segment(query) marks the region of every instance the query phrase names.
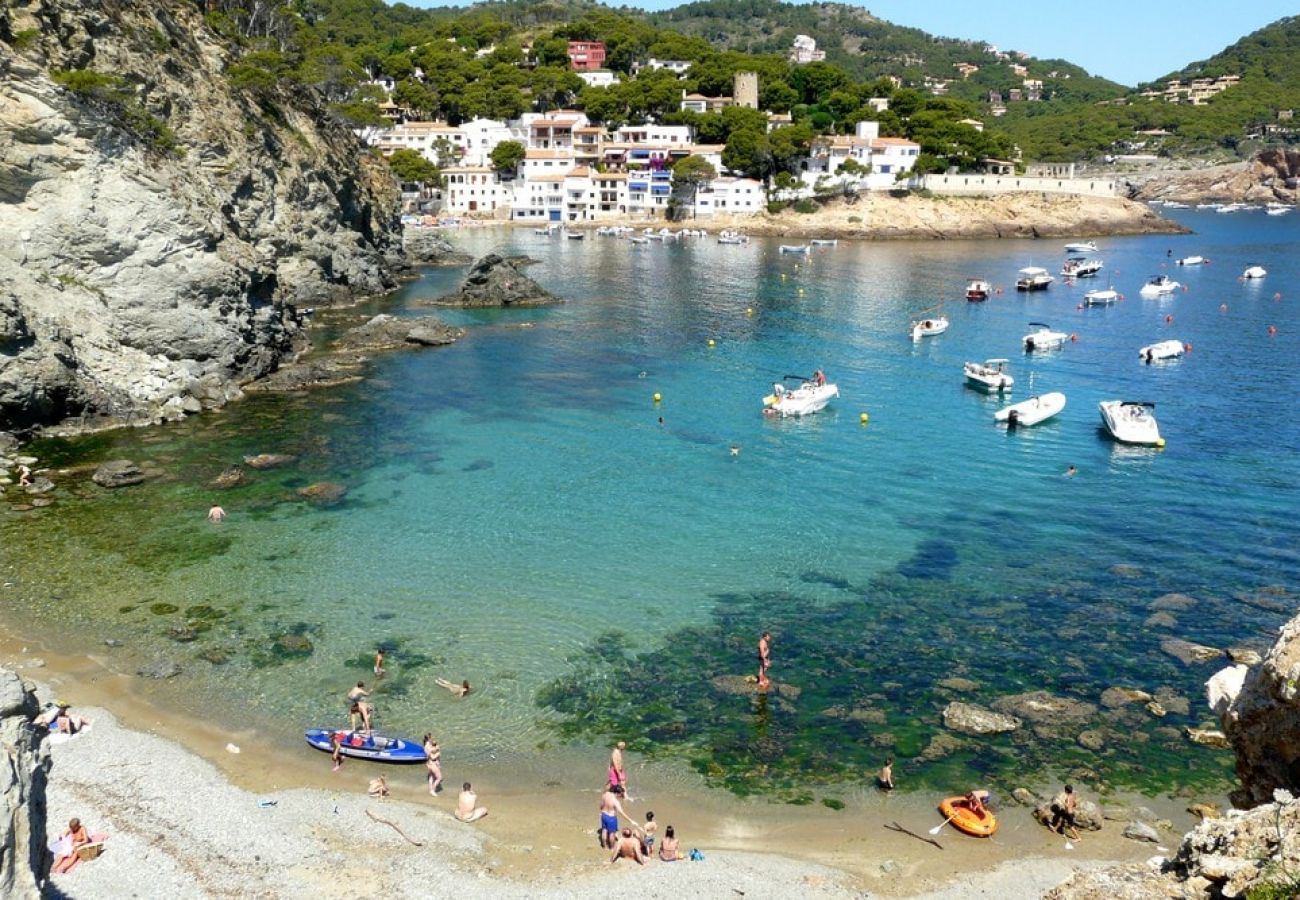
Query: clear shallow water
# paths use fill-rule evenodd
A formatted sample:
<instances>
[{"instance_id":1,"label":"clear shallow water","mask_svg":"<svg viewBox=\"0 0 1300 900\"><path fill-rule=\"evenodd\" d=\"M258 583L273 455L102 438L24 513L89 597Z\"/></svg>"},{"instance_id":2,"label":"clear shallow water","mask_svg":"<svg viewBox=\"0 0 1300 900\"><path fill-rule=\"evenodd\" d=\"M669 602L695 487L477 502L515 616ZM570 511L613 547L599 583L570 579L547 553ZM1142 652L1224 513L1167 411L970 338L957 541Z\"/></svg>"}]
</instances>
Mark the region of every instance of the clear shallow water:
<instances>
[{"instance_id":1,"label":"clear shallow water","mask_svg":"<svg viewBox=\"0 0 1300 900\"><path fill-rule=\"evenodd\" d=\"M499 759L529 770L560 719L584 739L646 727L715 776L756 771L752 744L779 760L745 782L847 777L817 751L843 741L848 761L919 755L934 737L947 695L933 683L954 673L979 681L976 701L1038 687L1093 701L1111 683L1170 688L1194 702L1189 716L1114 718L1098 726L1150 735L1141 751L1079 756L1071 733L1006 740L987 761L966 747L923 765L995 772L1052 759L1163 786L1226 773L1223 758L1164 731L1201 721L1199 687L1213 667L1184 668L1158 650L1169 635L1219 645L1258 643L1296 606L1300 428L1293 419L1300 327L1295 217L1180 212L1197 235L1102 239L1103 277L1025 297L1010 290L981 305L960 300L966 280L980 274L1009 289L1021 265L1060 266L1060 242L842 244L804 259L778 254L776 242L634 246L616 240L554 241L526 231L470 231L456 237L466 252L515 251L540 259L530 274L570 303L541 310L438 313L471 332L458 346L378 359L366 384L299 398L257 398L180 426L39 448L63 461L131 456L166 473L148 486L111 494L67 485L54 508L0 517L2 552L15 567L14 612L78 632L123 635L131 658L165 654L185 662L187 676L159 690L208 715L240 717L245 706L291 739L302 726L338 717L347 685L366 677L376 642L395 647L378 701L384 726L413 733L432 726L462 759ZM1010 435L991 421L1002 401L962 386L963 360L1009 356L1018 398L1060 389L1069 405L1054 422ZM749 673L758 629L777 632L777 677L804 688L797 702L754 711L748 697L707 689L715 676ZM769 421L758 412L773 379L822 366L842 398L806 421ZM1168 446L1162 452L1119 448L1098 430L1098 400L1153 399ZM300 460L217 496L205 483L246 452L295 452ZM1019 341L1031 319L1079 335L1057 353L1024 355ZM328 510L295 502L293 489L326 477L348 485L346 502ZM912 316L944 299L950 332L914 345L906 334ZM398 293L395 308L452 289L459 271L431 271ZM1172 627L1148 624L1151 600L1175 590L1198 600ZM1136 348L1172 336L1195 347L1179 362L1144 367ZM619 631L642 663L606 667L590 642ZM1138 286L1164 267L1189 288L1167 300L1140 299ZM453 703L431 682L438 675L484 686L473 702ZM1077 310L1084 291L1111 283L1127 298L1112 308ZM562 716L535 701L556 679L573 692ZM202 521L215 497L232 515L220 528ZM1261 284L1236 279L1253 262L1270 270ZM1213 261L1195 270L1171 264L1194 252ZM832 710L879 710L852 720Z\"/></svg>"}]
</instances>

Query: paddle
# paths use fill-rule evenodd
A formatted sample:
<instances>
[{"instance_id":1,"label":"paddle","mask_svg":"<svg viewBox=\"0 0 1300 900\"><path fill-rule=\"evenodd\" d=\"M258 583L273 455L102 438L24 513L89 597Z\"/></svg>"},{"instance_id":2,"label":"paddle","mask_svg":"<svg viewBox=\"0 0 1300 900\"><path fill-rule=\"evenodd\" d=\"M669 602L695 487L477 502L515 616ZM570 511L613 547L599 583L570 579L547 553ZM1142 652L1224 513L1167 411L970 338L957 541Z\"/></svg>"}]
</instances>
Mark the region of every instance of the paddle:
<instances>
[{"instance_id":1,"label":"paddle","mask_svg":"<svg viewBox=\"0 0 1300 900\"><path fill-rule=\"evenodd\" d=\"M929 830L930 835L937 835L942 829L946 825L955 817L955 812L949 816L943 823Z\"/></svg>"}]
</instances>

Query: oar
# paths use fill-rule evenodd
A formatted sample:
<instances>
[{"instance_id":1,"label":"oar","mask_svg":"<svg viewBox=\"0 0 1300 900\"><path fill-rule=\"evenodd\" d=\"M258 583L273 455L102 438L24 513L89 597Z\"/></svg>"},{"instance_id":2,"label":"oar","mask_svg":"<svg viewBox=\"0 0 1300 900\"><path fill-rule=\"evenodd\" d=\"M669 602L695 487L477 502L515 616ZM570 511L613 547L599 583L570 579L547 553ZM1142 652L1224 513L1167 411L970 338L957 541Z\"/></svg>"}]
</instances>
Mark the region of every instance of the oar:
<instances>
[{"instance_id":1,"label":"oar","mask_svg":"<svg viewBox=\"0 0 1300 900\"><path fill-rule=\"evenodd\" d=\"M937 835L942 829L946 825L955 817L955 811L953 814L949 815L947 819L941 824L930 829L929 832L932 835Z\"/></svg>"}]
</instances>

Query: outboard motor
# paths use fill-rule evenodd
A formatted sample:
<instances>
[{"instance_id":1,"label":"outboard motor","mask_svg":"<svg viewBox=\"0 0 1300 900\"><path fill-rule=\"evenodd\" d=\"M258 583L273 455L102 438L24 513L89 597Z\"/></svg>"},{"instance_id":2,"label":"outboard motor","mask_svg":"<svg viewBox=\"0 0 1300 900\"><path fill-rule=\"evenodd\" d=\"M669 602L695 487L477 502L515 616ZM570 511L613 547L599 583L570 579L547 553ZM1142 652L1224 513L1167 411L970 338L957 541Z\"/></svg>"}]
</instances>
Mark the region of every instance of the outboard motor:
<instances>
[{"instance_id":1,"label":"outboard motor","mask_svg":"<svg viewBox=\"0 0 1300 900\"><path fill-rule=\"evenodd\" d=\"M1018 427L1020 418L1018 410L1011 410L1008 414L1007 423L1009 429L1014 429Z\"/></svg>"}]
</instances>

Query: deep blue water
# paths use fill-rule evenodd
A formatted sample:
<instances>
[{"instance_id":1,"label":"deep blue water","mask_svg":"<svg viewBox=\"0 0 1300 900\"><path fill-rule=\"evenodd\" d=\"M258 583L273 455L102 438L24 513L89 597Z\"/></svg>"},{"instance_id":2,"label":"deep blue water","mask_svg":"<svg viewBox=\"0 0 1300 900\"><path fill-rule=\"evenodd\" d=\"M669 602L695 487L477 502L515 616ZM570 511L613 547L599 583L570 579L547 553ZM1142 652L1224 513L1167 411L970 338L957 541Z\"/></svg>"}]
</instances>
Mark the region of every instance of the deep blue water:
<instances>
[{"instance_id":1,"label":"deep blue water","mask_svg":"<svg viewBox=\"0 0 1300 900\"><path fill-rule=\"evenodd\" d=\"M232 428L263 414L260 447L301 453L299 483L329 474L349 485L348 503L331 511L288 504L255 518L242 513L238 489L227 496L222 553L142 580L176 603L263 603L260 622L309 625L317 651L307 660L257 669L241 660L194 670L193 697L249 696L260 710L294 724L334 714L343 687L357 675L342 664L385 640L435 660L406 694L386 699L381 711L392 726L417 732L429 718L433 674L484 684L479 705L437 708L444 741L475 753L526 753L546 735L533 699L539 686L568 670L593 635L615 628L641 650L655 650L679 628L710 622L722 595L785 595L811 605L869 600L872 582L904 583L936 599L914 613L959 630L972 623L961 596L1004 597L1010 604L996 628L997 677L1009 679L1019 654L1078 652L1073 638L1030 648L1016 634L1055 619L1087 622L1078 596L1111 596L1105 655L1132 680L1150 670L1151 687L1173 676L1157 646L1170 634L1218 645L1257 641L1286 614L1239 601L1266 586L1300 590L1300 429L1294 415L1300 353L1300 217L1171 210L1195 235L1100 239L1101 277L1026 296L1011 290L1017 268L1033 264L1059 271L1063 241L842 243L805 259L777 253L777 241L720 247L712 239L639 247L607 237L573 242L492 228L453 236L464 251L523 253L540 260L528 272L568 303L544 309L438 313L469 331L454 347L380 358L369 381L294 406L310 435L280 425L257 398L221 414ZM963 386L962 361L1008 356L1017 398L1062 390L1069 403L1057 420L1012 434L992 422L1001 400ZM840 389L840 400L808 419L773 421L759 413L774 380L821 366ZM1167 445L1162 451L1118 447L1099 429L1099 400L1153 400ZM1171 630L1144 627L1150 600L1172 590L1194 595L1199 605ZM452 289L460 270L429 270L399 293L396 309ZM1032 320L1078 335L1061 351L1025 355L1020 340ZM913 345L907 331L914 315L940 304L953 323L948 333ZM140 512L138 530L190 528L210 496L195 484L185 522ZM1194 347L1182 360L1147 367L1137 348L1171 336ZM1157 271L1167 271L1188 288L1165 300L1141 299L1137 288ZM964 284L978 274L1006 290L981 305L962 300ZM1085 290L1112 284L1126 299L1110 308L1077 308ZM1257 262L1269 270L1262 282L1240 282L1242 269ZM1212 263L1180 269L1172 260L1195 252ZM1213 670L1180 675L1188 693Z\"/></svg>"}]
</instances>

